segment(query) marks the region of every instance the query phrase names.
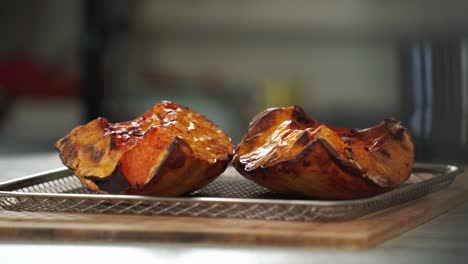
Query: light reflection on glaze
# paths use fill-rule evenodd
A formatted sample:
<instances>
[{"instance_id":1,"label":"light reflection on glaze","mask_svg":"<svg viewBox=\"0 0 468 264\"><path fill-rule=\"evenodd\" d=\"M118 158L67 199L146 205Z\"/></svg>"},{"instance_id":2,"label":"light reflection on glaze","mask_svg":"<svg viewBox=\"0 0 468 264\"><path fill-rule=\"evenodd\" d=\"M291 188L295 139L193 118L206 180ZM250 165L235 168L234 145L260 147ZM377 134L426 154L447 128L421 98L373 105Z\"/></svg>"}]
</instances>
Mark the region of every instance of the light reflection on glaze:
<instances>
[{"instance_id":1,"label":"light reflection on glaze","mask_svg":"<svg viewBox=\"0 0 468 264\"><path fill-rule=\"evenodd\" d=\"M194 154L214 162L215 160L225 158L226 148L232 149L232 146L224 144L231 141L218 127L209 126L212 123L203 116L199 114L195 114L186 108L179 107L172 103L168 102L162 102L141 116L131 121L111 124L107 127L106 135L111 135L113 141L118 145L134 144L153 128L159 127L167 130L167 133L184 140L188 143L194 152Z\"/></svg>"},{"instance_id":2,"label":"light reflection on glaze","mask_svg":"<svg viewBox=\"0 0 468 264\"><path fill-rule=\"evenodd\" d=\"M282 122L265 141L263 145L244 155L240 157L240 162L247 164L245 168L246 171L251 171L256 169L260 167L265 164L269 164L270 165L285 159L291 154L286 150L289 150L291 145L299 139L305 132L305 130L291 129L291 120L287 120Z\"/></svg>"}]
</instances>

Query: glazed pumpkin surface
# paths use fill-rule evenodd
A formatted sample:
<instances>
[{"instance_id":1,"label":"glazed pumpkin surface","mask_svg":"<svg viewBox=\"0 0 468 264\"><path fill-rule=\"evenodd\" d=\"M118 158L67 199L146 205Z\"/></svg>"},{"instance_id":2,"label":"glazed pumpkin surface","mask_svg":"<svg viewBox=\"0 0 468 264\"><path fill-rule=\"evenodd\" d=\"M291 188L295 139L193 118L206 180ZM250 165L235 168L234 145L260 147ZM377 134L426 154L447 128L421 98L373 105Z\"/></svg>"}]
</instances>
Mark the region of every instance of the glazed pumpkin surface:
<instances>
[{"instance_id":1,"label":"glazed pumpkin surface","mask_svg":"<svg viewBox=\"0 0 468 264\"><path fill-rule=\"evenodd\" d=\"M231 143L230 138L217 126L202 115L187 108L168 101L164 101L155 105L144 114L131 121L118 123L110 123L104 118L98 118L82 126L76 127L67 135L56 143L56 147L64 164L73 171L79 178L85 187L95 192L135 194L161 196L176 196L196 190L204 186L213 180L225 170L232 156L234 147Z\"/></svg>"},{"instance_id":2,"label":"glazed pumpkin surface","mask_svg":"<svg viewBox=\"0 0 468 264\"><path fill-rule=\"evenodd\" d=\"M249 129L236 149L233 164L238 171L247 178L275 192L287 194L329 199L348 199L368 197L390 190L407 180L410 176L414 159L414 147L407 130L398 120L391 118L386 119L376 126L367 129L357 130L345 128L338 128L320 123L309 116L298 106L285 107L268 109L256 116L250 125Z\"/></svg>"}]
</instances>

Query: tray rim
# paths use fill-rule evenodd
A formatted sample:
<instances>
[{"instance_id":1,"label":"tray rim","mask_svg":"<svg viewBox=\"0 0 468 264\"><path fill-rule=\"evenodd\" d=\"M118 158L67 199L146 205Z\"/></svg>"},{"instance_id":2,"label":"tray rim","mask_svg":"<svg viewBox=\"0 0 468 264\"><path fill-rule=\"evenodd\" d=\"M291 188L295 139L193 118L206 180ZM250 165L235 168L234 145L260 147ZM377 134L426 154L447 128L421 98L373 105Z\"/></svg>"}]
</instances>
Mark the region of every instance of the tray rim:
<instances>
[{"instance_id":1,"label":"tray rim","mask_svg":"<svg viewBox=\"0 0 468 264\"><path fill-rule=\"evenodd\" d=\"M230 203L277 205L300 205L320 207L330 207L353 206L365 205L374 202L378 202L393 196L410 191L409 189L420 187L423 185L431 185L439 183L437 182L449 181L449 186L457 176L464 172L464 168L460 166L445 164L421 163L414 163L413 170L426 171L436 173L442 174L416 184L403 186L388 192L367 198L344 200L309 200L287 199L247 198L231 198L209 197L160 197L152 196L112 194L83 194L61 193L45 193L27 192L29 193L11 191L44 182L44 178L51 180L73 175L72 171L65 167L58 168L37 173L0 183L0 197L22 197L78 199L82 198L94 200L136 201L159 202L192 202L221 203L232 204ZM433 192L430 192L422 196L428 195Z\"/></svg>"}]
</instances>

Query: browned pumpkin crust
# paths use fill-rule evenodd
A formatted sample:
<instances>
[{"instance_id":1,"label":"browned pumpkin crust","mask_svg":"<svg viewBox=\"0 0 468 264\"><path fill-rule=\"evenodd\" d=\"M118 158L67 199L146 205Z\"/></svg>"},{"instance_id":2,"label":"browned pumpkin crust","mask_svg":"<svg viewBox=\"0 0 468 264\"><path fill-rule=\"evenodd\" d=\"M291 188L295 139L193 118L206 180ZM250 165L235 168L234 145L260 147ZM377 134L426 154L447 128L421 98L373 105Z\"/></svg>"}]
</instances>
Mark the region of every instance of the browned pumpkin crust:
<instances>
[{"instance_id":1,"label":"browned pumpkin crust","mask_svg":"<svg viewBox=\"0 0 468 264\"><path fill-rule=\"evenodd\" d=\"M236 169L247 178L275 192L288 194L330 199L347 199L369 197L391 189L408 179L411 173L414 156L414 147L406 128L401 125L400 121L390 118L386 119L376 126L368 129L358 130L343 128L337 128L322 124L308 116L299 106L268 109L255 117L241 142L236 148L233 164Z\"/></svg>"},{"instance_id":2,"label":"browned pumpkin crust","mask_svg":"<svg viewBox=\"0 0 468 264\"><path fill-rule=\"evenodd\" d=\"M203 116L187 108L168 101L163 101L139 117L131 121L111 124L104 118L98 118L85 125L74 128L70 133L56 143L56 147L64 164L73 171L87 188L95 192L134 194L162 196L176 196L199 189L209 183L224 171L232 156L234 147L231 143L229 138L220 128Z\"/></svg>"}]
</instances>

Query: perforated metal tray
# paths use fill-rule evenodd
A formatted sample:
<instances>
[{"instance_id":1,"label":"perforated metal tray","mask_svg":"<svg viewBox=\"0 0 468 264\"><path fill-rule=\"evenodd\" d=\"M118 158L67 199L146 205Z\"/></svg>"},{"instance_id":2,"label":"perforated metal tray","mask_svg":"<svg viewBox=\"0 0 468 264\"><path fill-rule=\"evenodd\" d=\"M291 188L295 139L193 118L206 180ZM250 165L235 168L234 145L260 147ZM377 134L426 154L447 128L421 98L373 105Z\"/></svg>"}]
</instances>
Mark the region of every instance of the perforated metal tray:
<instances>
[{"instance_id":1,"label":"perforated metal tray","mask_svg":"<svg viewBox=\"0 0 468 264\"><path fill-rule=\"evenodd\" d=\"M65 212L74 213L100 213L148 215L236 218L293 221L328 221L352 219L421 197L450 185L456 176L463 171L460 167L448 165L422 164L415 164L410 179L395 190L371 198L341 201L331 201L296 198L276 194L240 176L231 166L217 179L202 189L183 197L174 198L139 196L93 194L85 189L71 171L63 168L45 172L0 184L0 205L3 209L17 211Z\"/></svg>"}]
</instances>

